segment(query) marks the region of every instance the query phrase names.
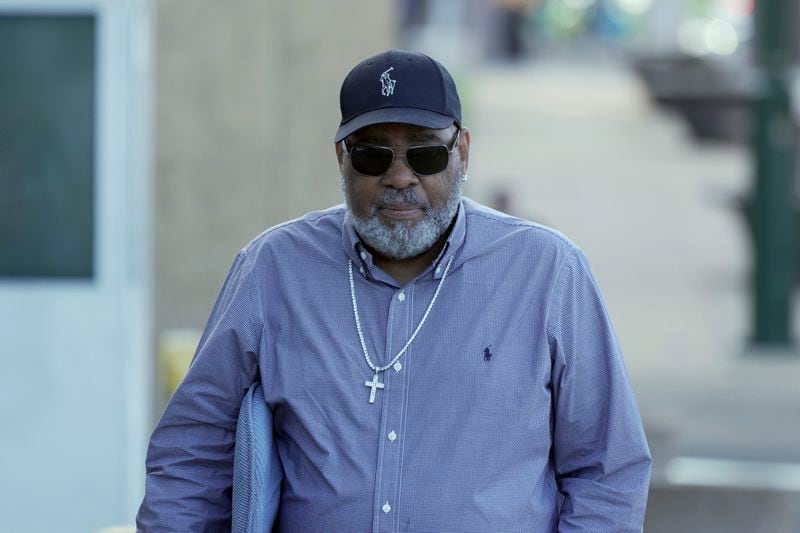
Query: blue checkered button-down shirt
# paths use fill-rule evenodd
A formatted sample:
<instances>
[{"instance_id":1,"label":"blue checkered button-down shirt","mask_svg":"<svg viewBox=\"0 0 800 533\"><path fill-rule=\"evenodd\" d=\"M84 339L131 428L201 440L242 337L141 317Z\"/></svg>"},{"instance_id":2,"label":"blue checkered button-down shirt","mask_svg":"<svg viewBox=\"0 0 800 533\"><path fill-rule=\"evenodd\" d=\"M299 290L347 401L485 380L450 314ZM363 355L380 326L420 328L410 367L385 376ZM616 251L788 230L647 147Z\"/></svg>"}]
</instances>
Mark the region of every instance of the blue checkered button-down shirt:
<instances>
[{"instance_id":1,"label":"blue checkered button-down shirt","mask_svg":"<svg viewBox=\"0 0 800 533\"><path fill-rule=\"evenodd\" d=\"M651 462L641 422L611 323L584 255L574 244L553 230L495 212L465 198L444 250L429 268L402 287L373 263L348 221L344 207L318 212L268 230L239 253L219 296L187 376L170 401L152 437L147 460L147 492L138 517L139 528L148 531L218 531L230 528L233 445L239 405L250 384L260 378L273 417L277 450L285 473L278 520L281 532L451 531L490 532L634 532L642 528ZM424 314L450 257L453 261L438 299L419 334L398 363L378 376L386 388L377 390L375 403L369 404L370 388L364 384L374 376L364 359L353 316L347 264L353 262L355 288L366 346L377 366L386 365L404 345Z\"/></svg>"}]
</instances>

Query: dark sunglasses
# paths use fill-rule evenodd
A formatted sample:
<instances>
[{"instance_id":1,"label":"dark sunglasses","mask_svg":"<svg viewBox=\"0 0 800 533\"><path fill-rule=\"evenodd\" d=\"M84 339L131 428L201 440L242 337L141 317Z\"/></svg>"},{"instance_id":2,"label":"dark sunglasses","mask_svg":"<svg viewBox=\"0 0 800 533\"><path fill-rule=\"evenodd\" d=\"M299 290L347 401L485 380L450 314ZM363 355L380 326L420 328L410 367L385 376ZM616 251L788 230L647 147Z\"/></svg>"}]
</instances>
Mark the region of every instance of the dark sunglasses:
<instances>
[{"instance_id":1,"label":"dark sunglasses","mask_svg":"<svg viewBox=\"0 0 800 533\"><path fill-rule=\"evenodd\" d=\"M345 139L344 144L345 151L349 155L353 169L360 174L371 176L379 176L384 174L393 163L395 158L404 158L409 168L417 175L426 176L439 173L447 168L450 155L457 145L460 137L461 130L459 128L450 147L443 145L425 145L405 147L405 153L396 153L397 147L370 145L355 145L349 148Z\"/></svg>"}]
</instances>

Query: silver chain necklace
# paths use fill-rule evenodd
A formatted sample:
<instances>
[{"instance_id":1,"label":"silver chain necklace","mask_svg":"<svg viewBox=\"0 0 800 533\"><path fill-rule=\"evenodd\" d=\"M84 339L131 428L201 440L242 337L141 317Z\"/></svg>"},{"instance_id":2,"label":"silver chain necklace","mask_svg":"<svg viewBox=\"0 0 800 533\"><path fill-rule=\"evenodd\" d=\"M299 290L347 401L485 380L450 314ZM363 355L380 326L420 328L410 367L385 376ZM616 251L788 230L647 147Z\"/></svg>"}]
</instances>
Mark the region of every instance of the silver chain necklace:
<instances>
[{"instance_id":1,"label":"silver chain necklace","mask_svg":"<svg viewBox=\"0 0 800 533\"><path fill-rule=\"evenodd\" d=\"M384 389L384 384L379 382L379 373L386 370L396 363L401 356L405 353L419 332L426 320L437 299L447 275L454 256L451 256L445 268L444 272L437 288L424 314L416 328L404 346L386 366L376 366L372 361L369 355L364 338L361 325L356 298L353 273L353 265L352 260L348 260L348 270L351 295L353 310L357 331L365 359L368 365L374 373L372 381L365 381L364 385L371 388L369 402L371 404L375 402L376 391L379 389Z\"/></svg>"}]
</instances>

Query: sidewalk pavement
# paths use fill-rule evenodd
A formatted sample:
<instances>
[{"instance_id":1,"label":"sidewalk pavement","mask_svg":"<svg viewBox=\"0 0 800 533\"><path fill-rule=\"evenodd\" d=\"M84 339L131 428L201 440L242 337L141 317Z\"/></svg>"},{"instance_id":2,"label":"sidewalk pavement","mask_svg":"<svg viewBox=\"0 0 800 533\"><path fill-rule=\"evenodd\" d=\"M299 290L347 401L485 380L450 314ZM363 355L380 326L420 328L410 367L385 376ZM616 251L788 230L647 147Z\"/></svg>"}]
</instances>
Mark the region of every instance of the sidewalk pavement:
<instances>
[{"instance_id":1,"label":"sidewalk pavement","mask_svg":"<svg viewBox=\"0 0 800 533\"><path fill-rule=\"evenodd\" d=\"M581 65L544 62L518 67L483 67L469 74L465 121L472 130L469 195L488 203L500 188L511 192L511 212L557 228L583 248L592 262L620 339L654 455L653 486L667 488L682 484L718 487L736 485L744 489L792 489L800 493L800 474L790 465L780 464L770 470L765 463L800 463L800 351L787 354L755 354L746 342L750 331L749 244L743 224L725 202L748 189L751 171L747 146L702 146L695 143L680 118L653 107L639 83L622 65L610 63ZM727 474L724 465L745 466ZM800 319L793 330L800 335Z\"/></svg>"}]
</instances>

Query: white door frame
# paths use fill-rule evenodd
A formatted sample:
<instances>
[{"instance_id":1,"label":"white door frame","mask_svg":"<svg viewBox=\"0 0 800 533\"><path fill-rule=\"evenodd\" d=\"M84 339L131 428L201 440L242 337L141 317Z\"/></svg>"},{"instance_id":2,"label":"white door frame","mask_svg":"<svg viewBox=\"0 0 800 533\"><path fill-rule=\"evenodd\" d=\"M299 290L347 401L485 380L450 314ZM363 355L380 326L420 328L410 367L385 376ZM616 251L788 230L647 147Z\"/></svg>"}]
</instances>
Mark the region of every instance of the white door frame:
<instances>
[{"instance_id":1,"label":"white door frame","mask_svg":"<svg viewBox=\"0 0 800 533\"><path fill-rule=\"evenodd\" d=\"M92 283L101 288L110 287L124 312L118 319L123 322L121 345L122 370L126 415L124 500L128 519L131 523L144 492L144 459L150 430L153 405L153 344L152 327L153 245L152 225L153 215L152 182L153 168L152 93L153 82L152 47L153 8L150 0L0 0L0 14L52 15L93 14L96 18L95 195L94 277ZM13 301L33 294L40 298L63 291L70 282L55 280L0 279L0 292ZM42 483L59 481L50 479Z\"/></svg>"}]
</instances>

